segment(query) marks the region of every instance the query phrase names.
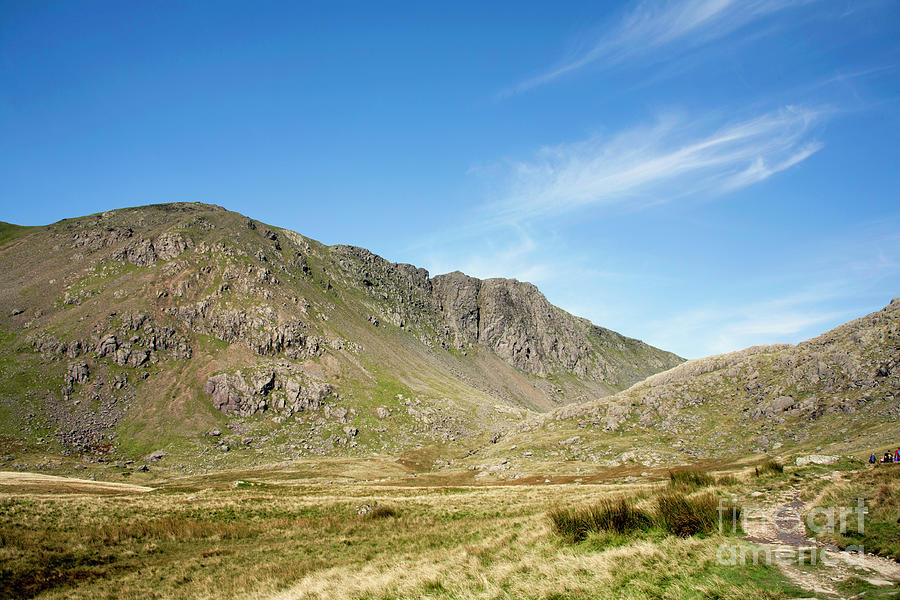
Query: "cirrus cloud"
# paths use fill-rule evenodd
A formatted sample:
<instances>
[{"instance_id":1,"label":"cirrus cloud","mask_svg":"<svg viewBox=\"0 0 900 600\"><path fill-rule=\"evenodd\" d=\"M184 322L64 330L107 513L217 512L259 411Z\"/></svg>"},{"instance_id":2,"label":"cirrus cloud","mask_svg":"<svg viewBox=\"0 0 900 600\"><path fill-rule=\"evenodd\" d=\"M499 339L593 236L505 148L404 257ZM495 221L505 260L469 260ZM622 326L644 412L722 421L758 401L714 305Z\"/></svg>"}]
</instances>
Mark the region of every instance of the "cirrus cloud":
<instances>
[{"instance_id":1,"label":"cirrus cloud","mask_svg":"<svg viewBox=\"0 0 900 600\"><path fill-rule=\"evenodd\" d=\"M742 120L711 126L707 119L691 120L669 116L661 118L651 125L632 128L611 136L594 136L585 140L541 148L531 159L507 161L501 170L504 181L500 198L484 206L486 225L516 223L564 213L591 206L627 205L631 209L699 194L720 195L760 182L805 160L821 149L824 145L813 137L813 127L830 115L828 111L796 106L787 107Z\"/></svg>"},{"instance_id":2,"label":"cirrus cloud","mask_svg":"<svg viewBox=\"0 0 900 600\"><path fill-rule=\"evenodd\" d=\"M814 0L683 0L663 2L640 2L614 26L607 29L584 48L571 54L552 68L534 77L525 80L501 93L501 97L521 93L546 84L593 63L601 63L604 68L611 68L636 59L651 57L655 61L671 58L674 52L700 46L722 38L768 16L794 6L809 3Z\"/></svg>"}]
</instances>

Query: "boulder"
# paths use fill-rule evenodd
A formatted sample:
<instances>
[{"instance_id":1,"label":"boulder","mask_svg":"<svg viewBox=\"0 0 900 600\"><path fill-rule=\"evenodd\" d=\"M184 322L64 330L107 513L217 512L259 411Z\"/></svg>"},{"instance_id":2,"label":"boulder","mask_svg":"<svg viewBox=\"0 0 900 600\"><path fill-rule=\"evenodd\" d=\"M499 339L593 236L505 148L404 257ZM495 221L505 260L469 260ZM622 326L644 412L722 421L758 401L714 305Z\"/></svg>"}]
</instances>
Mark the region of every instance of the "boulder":
<instances>
[{"instance_id":1,"label":"boulder","mask_svg":"<svg viewBox=\"0 0 900 600\"><path fill-rule=\"evenodd\" d=\"M144 459L145 462L150 462L154 463L157 462L166 456L165 452L161 450L154 451L146 457Z\"/></svg>"},{"instance_id":2,"label":"boulder","mask_svg":"<svg viewBox=\"0 0 900 600\"><path fill-rule=\"evenodd\" d=\"M339 421L345 424L348 413L348 409L344 407L335 407L325 406L324 413L326 418L334 419Z\"/></svg>"},{"instance_id":3,"label":"boulder","mask_svg":"<svg viewBox=\"0 0 900 600\"><path fill-rule=\"evenodd\" d=\"M789 396L783 396L775 398L772 402L772 409L777 412L782 412L786 411L791 408L794 404L794 399Z\"/></svg>"},{"instance_id":4,"label":"boulder","mask_svg":"<svg viewBox=\"0 0 900 600\"><path fill-rule=\"evenodd\" d=\"M795 462L797 466L805 466L810 464L829 465L838 461L840 457L828 455L815 455L809 455L798 457L796 458Z\"/></svg>"}]
</instances>

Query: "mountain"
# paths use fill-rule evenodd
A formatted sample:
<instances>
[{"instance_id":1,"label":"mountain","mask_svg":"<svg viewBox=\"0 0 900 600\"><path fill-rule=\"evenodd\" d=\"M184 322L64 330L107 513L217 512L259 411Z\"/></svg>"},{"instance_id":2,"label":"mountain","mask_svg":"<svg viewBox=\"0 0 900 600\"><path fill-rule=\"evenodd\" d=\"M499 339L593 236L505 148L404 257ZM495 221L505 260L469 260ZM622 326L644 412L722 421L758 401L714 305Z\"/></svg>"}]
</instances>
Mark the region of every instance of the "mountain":
<instances>
[{"instance_id":1,"label":"mountain","mask_svg":"<svg viewBox=\"0 0 900 600\"><path fill-rule=\"evenodd\" d=\"M166 204L116 210L37 227L0 224L0 445L9 448L137 457L158 449L181 461L187 469L243 465L312 454L394 452L430 443L493 438L539 414L576 402L607 396L683 362L681 358L571 315L549 303L534 285L509 279L480 280L457 272L432 277L425 269L390 262L360 247L324 245L298 233L268 225L213 205Z\"/></svg>"},{"instance_id":2,"label":"mountain","mask_svg":"<svg viewBox=\"0 0 900 600\"><path fill-rule=\"evenodd\" d=\"M885 308L796 345L785 344L753 347L737 352L687 361L665 372L654 375L615 395L560 407L548 414L537 416L487 453L502 454L512 446L527 450L534 460L572 460L611 466L668 464L741 455L818 452L867 454L875 449L900 446L900 298L896 298Z\"/></svg>"}]
</instances>

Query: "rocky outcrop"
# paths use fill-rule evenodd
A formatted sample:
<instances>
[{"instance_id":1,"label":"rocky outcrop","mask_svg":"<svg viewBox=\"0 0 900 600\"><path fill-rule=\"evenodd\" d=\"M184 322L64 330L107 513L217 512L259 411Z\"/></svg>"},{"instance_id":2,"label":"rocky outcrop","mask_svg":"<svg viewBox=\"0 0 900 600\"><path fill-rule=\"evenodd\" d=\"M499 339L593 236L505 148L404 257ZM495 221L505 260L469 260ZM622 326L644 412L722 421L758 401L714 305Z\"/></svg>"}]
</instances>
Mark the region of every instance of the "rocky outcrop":
<instances>
[{"instance_id":1,"label":"rocky outcrop","mask_svg":"<svg viewBox=\"0 0 900 600\"><path fill-rule=\"evenodd\" d=\"M208 334L228 343L242 342L259 355L272 356L282 353L292 360L320 356L325 344L320 338L306 334L306 324L299 320L286 321L281 319L273 308L265 305L255 307L252 311L217 307L211 300L205 300L191 305L181 306L172 310L182 323L197 333Z\"/></svg>"},{"instance_id":2,"label":"rocky outcrop","mask_svg":"<svg viewBox=\"0 0 900 600\"><path fill-rule=\"evenodd\" d=\"M258 411L264 411L266 407L266 398L255 398L254 390L247 384L242 375L239 373L235 375L219 374L209 378L205 385L204 390L211 398L213 405L216 409L226 413L237 414L243 416L250 416Z\"/></svg>"},{"instance_id":3,"label":"rocky outcrop","mask_svg":"<svg viewBox=\"0 0 900 600\"><path fill-rule=\"evenodd\" d=\"M273 371L246 375L241 372L230 374L220 373L209 378L204 387L205 393L209 395L214 407L224 413L247 417L270 410L284 416L290 416L298 412L319 410L323 406L323 402L332 392L331 387L323 382L308 380L292 374L280 374Z\"/></svg>"},{"instance_id":4,"label":"rocky outcrop","mask_svg":"<svg viewBox=\"0 0 900 600\"><path fill-rule=\"evenodd\" d=\"M176 257L193 245L191 241L187 240L177 233L163 233L154 240L144 239L130 243L113 255L114 259L141 267L151 266L160 260L169 260Z\"/></svg>"},{"instance_id":5,"label":"rocky outcrop","mask_svg":"<svg viewBox=\"0 0 900 600\"><path fill-rule=\"evenodd\" d=\"M427 270L408 264L390 262L365 249L352 246L337 245L330 248L331 258L339 268L346 283L364 292L373 299L380 309L382 320L398 327L414 330L427 339L430 331L441 332L443 328L437 302L432 292L432 281ZM441 343L440 339L430 341Z\"/></svg>"},{"instance_id":6,"label":"rocky outcrop","mask_svg":"<svg viewBox=\"0 0 900 600\"><path fill-rule=\"evenodd\" d=\"M32 345L36 351L50 355L64 355L75 358L84 354L90 354L99 359L109 359L121 366L139 367L147 363L156 363L163 357L178 360L191 359L192 351L189 341L172 327L156 325L147 315L127 313L120 317L118 327L113 331L101 334L92 339L78 339L62 341L48 335L41 335L32 339Z\"/></svg>"},{"instance_id":7,"label":"rocky outcrop","mask_svg":"<svg viewBox=\"0 0 900 600\"><path fill-rule=\"evenodd\" d=\"M314 381L304 382L295 378L286 380L285 389L285 398L276 401L275 408L279 410L287 410L288 414L305 411L314 411L320 409L323 401L332 391L330 386L324 383Z\"/></svg>"},{"instance_id":8,"label":"rocky outcrop","mask_svg":"<svg viewBox=\"0 0 900 600\"><path fill-rule=\"evenodd\" d=\"M89 377L89 368L87 363L83 361L79 361L69 363L65 381L66 387L71 388L76 383L86 383Z\"/></svg>"},{"instance_id":9,"label":"rocky outcrop","mask_svg":"<svg viewBox=\"0 0 900 600\"><path fill-rule=\"evenodd\" d=\"M368 315L369 322L374 324L384 321L416 332L429 344L460 349L475 345L486 347L512 366L528 373L544 377L560 372L568 372L580 377L607 383L611 387L626 386L648 375L679 364L682 360L678 357L593 325L588 321L574 317L550 304L534 285L511 279L494 279L480 280L457 271L431 278L426 270L409 265L391 263L363 249L349 246L334 246L331 251L346 279L375 299L381 314Z\"/></svg>"},{"instance_id":10,"label":"rocky outcrop","mask_svg":"<svg viewBox=\"0 0 900 600\"><path fill-rule=\"evenodd\" d=\"M602 357L595 355L583 330L575 320L550 304L533 284L504 279L489 279L484 281L479 295L480 313L479 341L494 350L499 356L518 368L537 375L546 376L557 369L571 372L580 377L587 376L595 360L602 369Z\"/></svg>"},{"instance_id":11,"label":"rocky outcrop","mask_svg":"<svg viewBox=\"0 0 900 600\"><path fill-rule=\"evenodd\" d=\"M97 227L74 232L71 236L70 248L83 248L89 250L97 250L109 247L113 247L131 239L133 235L133 229L127 228Z\"/></svg>"}]
</instances>

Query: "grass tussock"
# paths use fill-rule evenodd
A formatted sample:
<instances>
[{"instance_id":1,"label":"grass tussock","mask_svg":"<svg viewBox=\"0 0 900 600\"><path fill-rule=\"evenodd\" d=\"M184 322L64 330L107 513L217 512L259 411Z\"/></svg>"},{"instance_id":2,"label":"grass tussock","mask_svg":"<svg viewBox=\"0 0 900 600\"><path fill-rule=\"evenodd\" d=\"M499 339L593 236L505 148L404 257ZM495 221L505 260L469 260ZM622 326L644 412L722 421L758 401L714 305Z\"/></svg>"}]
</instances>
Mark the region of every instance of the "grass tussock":
<instances>
[{"instance_id":1,"label":"grass tussock","mask_svg":"<svg viewBox=\"0 0 900 600\"><path fill-rule=\"evenodd\" d=\"M653 520L650 515L635 506L631 499L621 497L614 499L607 499L588 506L576 508L558 508L550 511L548 515L553 531L568 541L573 542L583 541L590 533L606 533L628 534L649 529L653 526Z\"/></svg>"},{"instance_id":2,"label":"grass tussock","mask_svg":"<svg viewBox=\"0 0 900 600\"><path fill-rule=\"evenodd\" d=\"M679 470L673 470L669 471L669 482L672 487L692 489L716 485L716 479L708 473L699 469L683 469Z\"/></svg>"},{"instance_id":3,"label":"grass tussock","mask_svg":"<svg viewBox=\"0 0 900 600\"><path fill-rule=\"evenodd\" d=\"M690 496L676 492L668 492L659 496L656 501L656 512L659 523L668 533L682 537L686 537L701 534L710 534L719 531L720 517L729 521L733 516L737 522L740 517L740 507L729 503L723 504L719 496L709 493L696 496Z\"/></svg>"},{"instance_id":4,"label":"grass tussock","mask_svg":"<svg viewBox=\"0 0 900 600\"><path fill-rule=\"evenodd\" d=\"M769 458L755 468L755 476L760 477L768 475L779 475L784 473L784 466L779 462L773 458Z\"/></svg>"},{"instance_id":5,"label":"grass tussock","mask_svg":"<svg viewBox=\"0 0 900 600\"><path fill-rule=\"evenodd\" d=\"M732 519L739 522L741 511L740 506L729 503L722 503L718 495L711 493L692 495L669 490L656 497L652 510L648 511L636 507L633 499L623 497L607 500L588 506L577 508L558 508L548 513L553 531L567 541L573 543L582 541L592 534L614 534L627 536L653 529L659 529L667 533L681 537L716 533L720 528L720 522L727 526L723 531L730 531Z\"/></svg>"},{"instance_id":6,"label":"grass tussock","mask_svg":"<svg viewBox=\"0 0 900 600\"><path fill-rule=\"evenodd\" d=\"M401 515L400 510L390 505L377 505L363 515L363 519L372 520L391 518L396 518Z\"/></svg>"}]
</instances>

